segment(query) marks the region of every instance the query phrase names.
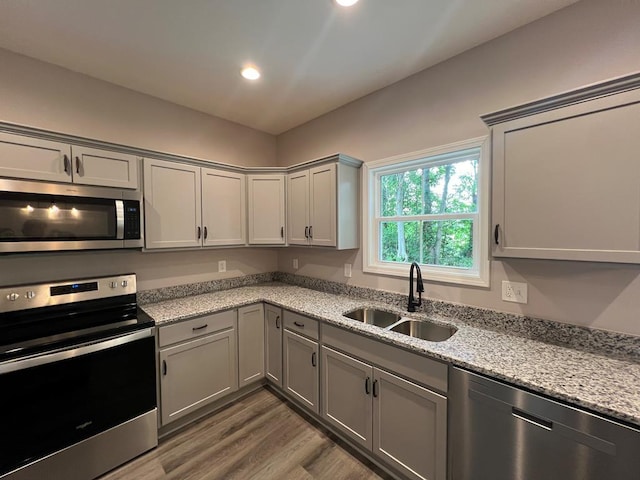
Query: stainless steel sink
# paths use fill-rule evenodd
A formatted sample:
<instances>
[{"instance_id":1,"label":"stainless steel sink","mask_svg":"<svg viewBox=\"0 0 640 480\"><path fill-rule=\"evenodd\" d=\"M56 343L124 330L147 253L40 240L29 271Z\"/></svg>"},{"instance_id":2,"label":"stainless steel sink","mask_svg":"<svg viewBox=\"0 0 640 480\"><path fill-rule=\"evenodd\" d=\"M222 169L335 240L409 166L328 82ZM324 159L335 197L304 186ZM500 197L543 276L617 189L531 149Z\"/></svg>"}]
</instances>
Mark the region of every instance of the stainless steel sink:
<instances>
[{"instance_id":1,"label":"stainless steel sink","mask_svg":"<svg viewBox=\"0 0 640 480\"><path fill-rule=\"evenodd\" d=\"M407 319L393 326L389 330L406 335L425 340L435 342L443 341L448 339L456 332L455 328L444 326L434 323L428 321L414 320Z\"/></svg>"},{"instance_id":2,"label":"stainless steel sink","mask_svg":"<svg viewBox=\"0 0 640 480\"><path fill-rule=\"evenodd\" d=\"M346 317L368 324L374 325L383 328L389 327L400 320L401 316L395 313L369 308L363 308L344 314Z\"/></svg>"}]
</instances>

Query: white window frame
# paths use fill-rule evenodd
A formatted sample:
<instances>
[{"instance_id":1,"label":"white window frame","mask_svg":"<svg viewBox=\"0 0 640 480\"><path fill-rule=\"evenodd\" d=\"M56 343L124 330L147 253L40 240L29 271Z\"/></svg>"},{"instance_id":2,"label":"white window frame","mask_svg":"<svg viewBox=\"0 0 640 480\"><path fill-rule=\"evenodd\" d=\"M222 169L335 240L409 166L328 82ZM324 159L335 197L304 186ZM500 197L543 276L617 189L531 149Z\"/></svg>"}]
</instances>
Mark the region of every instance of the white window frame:
<instances>
[{"instance_id":1,"label":"white window frame","mask_svg":"<svg viewBox=\"0 0 640 480\"><path fill-rule=\"evenodd\" d=\"M429 265L421 265L422 275L424 280L485 287L490 287L489 234L489 187L490 155L489 140L487 135L459 142L364 163L362 170L362 204L363 272L407 278L410 263L384 262L379 260L380 239L378 223L383 220L394 221L401 217L383 217L379 215L380 201L379 180L380 176L402 171L427 163L431 157L437 157L469 149L480 148L480 155L478 164L477 205L478 210L474 217L474 267L470 269ZM447 163L445 159L434 159L432 165ZM437 220L436 216L429 214L429 220ZM469 218L470 214L463 214L463 218ZM453 219L449 213L446 219Z\"/></svg>"}]
</instances>

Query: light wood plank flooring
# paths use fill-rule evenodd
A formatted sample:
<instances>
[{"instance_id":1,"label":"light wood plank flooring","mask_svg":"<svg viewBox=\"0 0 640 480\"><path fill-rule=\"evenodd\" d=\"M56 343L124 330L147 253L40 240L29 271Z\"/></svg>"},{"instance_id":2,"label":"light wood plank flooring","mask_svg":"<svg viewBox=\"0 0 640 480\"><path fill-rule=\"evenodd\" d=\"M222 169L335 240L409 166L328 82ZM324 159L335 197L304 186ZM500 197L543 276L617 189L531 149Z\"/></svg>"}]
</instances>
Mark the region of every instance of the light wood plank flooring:
<instances>
[{"instance_id":1,"label":"light wood plank flooring","mask_svg":"<svg viewBox=\"0 0 640 480\"><path fill-rule=\"evenodd\" d=\"M262 389L218 412L161 441L158 448L103 476L100 480L155 480L272 479L284 479L368 480L392 478L364 459L359 459L346 449L344 443L323 428L311 424L294 410L289 404L266 389Z\"/></svg>"}]
</instances>

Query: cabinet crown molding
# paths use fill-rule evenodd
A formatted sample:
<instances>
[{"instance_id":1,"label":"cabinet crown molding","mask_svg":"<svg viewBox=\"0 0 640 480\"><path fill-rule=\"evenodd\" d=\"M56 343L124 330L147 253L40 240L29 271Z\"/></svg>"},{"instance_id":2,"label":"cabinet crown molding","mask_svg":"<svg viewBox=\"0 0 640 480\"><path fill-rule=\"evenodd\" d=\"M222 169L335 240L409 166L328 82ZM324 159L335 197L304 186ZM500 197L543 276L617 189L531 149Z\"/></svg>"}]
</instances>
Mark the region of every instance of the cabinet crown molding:
<instances>
[{"instance_id":1,"label":"cabinet crown molding","mask_svg":"<svg viewBox=\"0 0 640 480\"><path fill-rule=\"evenodd\" d=\"M480 117L488 126L491 126L513 120L557 109L591 100L640 88L640 72L636 72L631 74L588 85L561 93L490 113L485 114Z\"/></svg>"}]
</instances>

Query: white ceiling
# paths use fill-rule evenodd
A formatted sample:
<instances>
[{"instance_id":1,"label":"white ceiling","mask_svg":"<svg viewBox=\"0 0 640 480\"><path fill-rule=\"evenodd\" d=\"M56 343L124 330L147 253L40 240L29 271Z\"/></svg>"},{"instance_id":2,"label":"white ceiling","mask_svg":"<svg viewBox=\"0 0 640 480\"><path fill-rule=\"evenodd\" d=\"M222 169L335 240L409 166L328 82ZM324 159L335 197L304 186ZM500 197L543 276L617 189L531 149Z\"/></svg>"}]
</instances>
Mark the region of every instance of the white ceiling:
<instances>
[{"instance_id":1,"label":"white ceiling","mask_svg":"<svg viewBox=\"0 0 640 480\"><path fill-rule=\"evenodd\" d=\"M363 0L350 9L339 8L330 0L0 0L0 47L29 56L273 134L278 134L349 102L577 1L576 0ZM251 83L240 77L239 70L246 63L255 63L264 75L259 81Z\"/></svg>"}]
</instances>

